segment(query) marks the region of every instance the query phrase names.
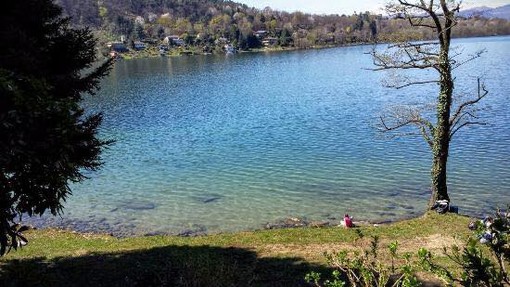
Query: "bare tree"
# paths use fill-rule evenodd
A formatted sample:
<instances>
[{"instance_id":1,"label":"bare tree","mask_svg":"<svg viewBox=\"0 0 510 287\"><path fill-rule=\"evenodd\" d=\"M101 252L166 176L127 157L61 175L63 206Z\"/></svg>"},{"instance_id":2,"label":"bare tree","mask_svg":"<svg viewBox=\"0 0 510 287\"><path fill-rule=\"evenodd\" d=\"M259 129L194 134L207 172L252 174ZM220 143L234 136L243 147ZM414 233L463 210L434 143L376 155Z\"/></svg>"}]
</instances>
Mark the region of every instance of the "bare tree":
<instances>
[{"instance_id":1,"label":"bare tree","mask_svg":"<svg viewBox=\"0 0 510 287\"><path fill-rule=\"evenodd\" d=\"M453 137L461 128L472 125L485 124L477 119L476 112L476 104L489 93L478 78L476 90L473 95L466 97L454 97L454 79L452 72L461 65L479 57L484 51L480 51L463 59L460 52L450 47L452 30L457 24L456 15L460 10L461 1L449 0L398 0L387 6L387 10L392 14L407 19L411 26L422 29L432 29L437 37L431 41L421 41L417 42L401 41L391 45L381 53L375 49L371 53L377 70L401 71L406 70L435 71L433 78L422 78L400 77L399 81L388 83L388 86L398 89L419 85L434 84L438 85L439 89L437 97L434 103L435 113L426 113L423 107L402 106L394 108L389 112L380 117L380 129L385 132L394 132L398 130L397 135L406 127L413 126L417 128L418 134L421 134L431 148L433 159L431 171L432 191L430 205L439 200L449 200L447 185L447 162L449 153L450 143Z\"/></svg>"}]
</instances>

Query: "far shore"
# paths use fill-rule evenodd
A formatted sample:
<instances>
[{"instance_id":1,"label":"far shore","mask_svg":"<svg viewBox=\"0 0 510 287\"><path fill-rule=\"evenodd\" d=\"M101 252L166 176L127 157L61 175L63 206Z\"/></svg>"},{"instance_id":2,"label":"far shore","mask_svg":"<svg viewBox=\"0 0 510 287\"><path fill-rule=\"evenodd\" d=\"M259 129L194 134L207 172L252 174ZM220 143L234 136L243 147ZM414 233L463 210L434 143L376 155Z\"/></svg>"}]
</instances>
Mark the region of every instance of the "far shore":
<instances>
[{"instance_id":1,"label":"far shore","mask_svg":"<svg viewBox=\"0 0 510 287\"><path fill-rule=\"evenodd\" d=\"M290 51L311 50L316 50L360 46L372 46L390 43L385 41L381 41L379 42L361 42L347 43L332 45L316 45L304 48L296 47L264 47L238 51L234 54L261 53L286 52ZM118 54L120 59L127 60L148 58L167 57L198 56L196 55L212 55L210 54L220 55L226 53L204 53L195 51L180 49L175 49L170 53L164 55L160 54L156 47L150 47L140 51L131 50L128 52ZM464 37L453 38L456 39L482 38L501 37L510 36L510 35L484 35L480 36ZM416 41L429 41L426 39Z\"/></svg>"},{"instance_id":2,"label":"far shore","mask_svg":"<svg viewBox=\"0 0 510 287\"><path fill-rule=\"evenodd\" d=\"M128 52L118 54L119 58L124 60L139 59L147 58L168 57L194 56L199 55L210 55L212 54L221 55L221 53L203 53L194 51L180 50L175 49L170 52L163 55L159 53L156 47L150 47L140 51L135 51L131 50ZM357 42L355 43L347 43L339 45L317 45L304 48L294 47L266 47L247 50L238 51L234 54L256 53L281 52L291 51L306 50L315 50L337 48L343 47L360 46L380 44L384 44L382 42L378 43L372 42Z\"/></svg>"}]
</instances>

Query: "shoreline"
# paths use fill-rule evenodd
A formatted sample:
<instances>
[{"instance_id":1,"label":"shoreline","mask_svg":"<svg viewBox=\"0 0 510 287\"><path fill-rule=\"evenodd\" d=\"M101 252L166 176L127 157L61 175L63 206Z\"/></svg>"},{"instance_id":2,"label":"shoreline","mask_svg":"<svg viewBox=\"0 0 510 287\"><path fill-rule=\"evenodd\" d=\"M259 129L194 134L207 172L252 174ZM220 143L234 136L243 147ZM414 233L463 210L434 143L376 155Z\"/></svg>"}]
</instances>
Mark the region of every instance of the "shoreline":
<instances>
[{"instance_id":1,"label":"shoreline","mask_svg":"<svg viewBox=\"0 0 510 287\"><path fill-rule=\"evenodd\" d=\"M163 57L174 58L172 57L193 56L220 55L225 55L225 53L196 53L193 51L174 51L171 53L165 54L161 54L155 50L155 47L151 47L141 51L131 51L124 53L118 53L117 59L122 60L126 60L145 59ZM259 48L248 50L241 50L233 54L267 53L282 52L296 51L317 50L339 48L347 47L364 46L381 44L385 44L382 42L361 42L357 43L346 43L338 45L317 45L305 48L293 47L270 47Z\"/></svg>"},{"instance_id":2,"label":"shoreline","mask_svg":"<svg viewBox=\"0 0 510 287\"><path fill-rule=\"evenodd\" d=\"M241 50L233 54L266 53L282 52L297 51L316 50L363 46L371 46L382 45L390 43L385 41L377 42L361 42L347 43L332 45L316 45L304 48L294 47L269 47L257 48L249 50ZM171 53L162 55L155 47L149 47L144 50L136 51L131 50L125 53L119 53L117 57L121 60L126 60L145 59L163 57L174 58L172 57L192 56L222 55L226 53L203 53L186 50L179 51L175 50ZM509 37L510 35L487 35L464 37L452 37L453 40L462 39L502 37ZM413 42L420 41L430 41L426 39L413 41Z\"/></svg>"},{"instance_id":3,"label":"shoreline","mask_svg":"<svg viewBox=\"0 0 510 287\"><path fill-rule=\"evenodd\" d=\"M110 229L96 224L70 220L65 222L57 223L58 217L51 216L50 223L47 219L39 218L30 218L20 223L26 225L35 230L57 230L81 234L107 235L118 239L131 238L137 238L155 236L160 236L179 237L184 238L223 235L228 234L232 235L247 232L256 232L272 230L330 228L341 227L341 218L329 218L325 220L309 220L305 217L289 217L262 224L257 228L246 228L237 230L219 231L208 231L206 226L195 225L177 232L167 232L151 231L138 233L131 229L116 228ZM424 213L412 214L393 219L389 219L357 220L355 215L353 221L355 228L362 227L377 227L419 219L428 213L426 210ZM460 216L473 218L470 215L458 214Z\"/></svg>"}]
</instances>

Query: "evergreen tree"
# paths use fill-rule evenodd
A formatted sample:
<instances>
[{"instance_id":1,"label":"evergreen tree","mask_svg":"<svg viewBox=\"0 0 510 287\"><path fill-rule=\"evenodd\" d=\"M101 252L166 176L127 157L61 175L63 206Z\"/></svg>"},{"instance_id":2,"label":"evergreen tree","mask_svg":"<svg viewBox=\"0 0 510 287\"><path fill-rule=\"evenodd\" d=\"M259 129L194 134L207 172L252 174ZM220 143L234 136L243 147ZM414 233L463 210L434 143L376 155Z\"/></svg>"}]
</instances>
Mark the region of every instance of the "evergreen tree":
<instances>
[{"instance_id":1,"label":"evergreen tree","mask_svg":"<svg viewBox=\"0 0 510 287\"><path fill-rule=\"evenodd\" d=\"M107 74L111 66L111 59L102 64L94 64L96 52L95 47L96 41L88 29L74 29L69 26L69 18L62 18L61 9L49 0L26 0L22 1L6 0L0 12L0 107L0 256L12 247L17 248L26 241L15 223L23 215L41 215L48 210L55 216L63 210L63 202L71 193L69 183L82 181L85 177L82 172L86 170L95 170L101 165L100 154L103 147L109 143L97 138L97 130L102 118L100 114L86 115L80 104L83 93L93 93L98 87L100 79Z\"/></svg>"}]
</instances>

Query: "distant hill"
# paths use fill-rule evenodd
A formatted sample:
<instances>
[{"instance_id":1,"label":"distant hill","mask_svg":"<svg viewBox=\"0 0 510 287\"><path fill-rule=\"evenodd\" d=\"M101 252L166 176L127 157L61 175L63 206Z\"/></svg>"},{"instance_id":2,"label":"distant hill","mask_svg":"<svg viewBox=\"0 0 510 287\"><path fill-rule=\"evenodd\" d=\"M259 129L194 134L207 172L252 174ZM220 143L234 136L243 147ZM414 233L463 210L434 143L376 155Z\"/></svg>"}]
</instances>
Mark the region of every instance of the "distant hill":
<instances>
[{"instance_id":1,"label":"distant hill","mask_svg":"<svg viewBox=\"0 0 510 287\"><path fill-rule=\"evenodd\" d=\"M349 15L315 15L299 12L289 12L274 10L270 8L258 9L230 0L64 0L53 0L63 8L64 14L71 17L71 24L78 27L88 27L94 31L99 39L103 54L108 54L113 42L121 40L135 50L149 48L149 52L159 55L160 50L176 53L225 53L226 48L231 46L239 50L247 50L263 48L295 48L302 49L325 46L345 45L355 43L387 42L396 39L422 40L437 37L433 30L422 27L412 27L406 19L395 18L372 14L368 12ZM453 37L466 37L496 35L510 35L510 15L510 5L494 9L485 7L461 11L468 17L460 20L453 32ZM141 41L147 45L134 44ZM505 19L492 19L499 16Z\"/></svg>"},{"instance_id":2,"label":"distant hill","mask_svg":"<svg viewBox=\"0 0 510 287\"><path fill-rule=\"evenodd\" d=\"M466 18L477 17L488 18L486 19L498 18L508 20L510 20L510 4L508 5L507 5L495 8L491 8L483 6L481 7L477 7L460 11L459 15Z\"/></svg>"}]
</instances>

